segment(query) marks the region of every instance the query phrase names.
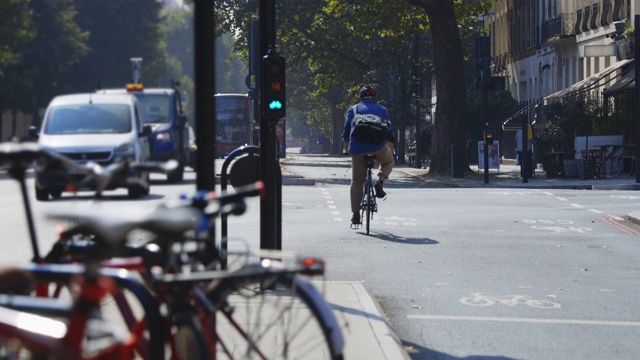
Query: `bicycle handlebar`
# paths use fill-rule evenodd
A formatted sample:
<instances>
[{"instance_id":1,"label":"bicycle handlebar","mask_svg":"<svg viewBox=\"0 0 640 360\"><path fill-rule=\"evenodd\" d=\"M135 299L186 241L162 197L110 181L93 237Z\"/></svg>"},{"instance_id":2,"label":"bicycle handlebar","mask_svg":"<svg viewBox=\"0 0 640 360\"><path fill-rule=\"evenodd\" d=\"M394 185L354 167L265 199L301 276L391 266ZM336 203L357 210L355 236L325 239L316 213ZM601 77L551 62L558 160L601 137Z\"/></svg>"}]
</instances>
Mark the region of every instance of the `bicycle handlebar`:
<instances>
[{"instance_id":1,"label":"bicycle handlebar","mask_svg":"<svg viewBox=\"0 0 640 360\"><path fill-rule=\"evenodd\" d=\"M130 184L147 185L147 181L131 172L168 174L179 167L178 161L172 160L165 162L133 162L120 159L113 163L106 166L93 162L81 164L53 150L41 146L33 142L6 142L0 144L0 164L7 163L11 165L18 165L24 167L32 167L34 163L38 163L34 170L41 172L58 172L65 169L70 169L73 173L85 176L79 183L94 181L96 185L96 193L98 197L114 179L118 179Z\"/></svg>"}]
</instances>

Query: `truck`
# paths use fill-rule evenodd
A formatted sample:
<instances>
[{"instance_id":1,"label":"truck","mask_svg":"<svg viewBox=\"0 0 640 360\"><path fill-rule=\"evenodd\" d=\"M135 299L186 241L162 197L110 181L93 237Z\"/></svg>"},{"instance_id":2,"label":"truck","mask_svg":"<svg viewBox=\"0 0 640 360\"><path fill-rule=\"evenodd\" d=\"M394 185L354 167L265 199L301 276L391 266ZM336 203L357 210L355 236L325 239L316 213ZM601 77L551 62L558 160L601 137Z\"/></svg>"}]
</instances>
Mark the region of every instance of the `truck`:
<instances>
[{"instance_id":1,"label":"truck","mask_svg":"<svg viewBox=\"0 0 640 360\"><path fill-rule=\"evenodd\" d=\"M127 84L125 88L119 89L98 90L97 93L106 94L130 94L136 97L144 110L144 124L150 125L152 129L151 140L151 161L161 161L176 160L179 165L175 171L167 175L167 183L177 183L183 180L185 169L190 163L189 124L183 105L180 92L177 88L177 83L172 83L172 87L164 88L145 88L141 82L132 84Z\"/></svg>"}]
</instances>

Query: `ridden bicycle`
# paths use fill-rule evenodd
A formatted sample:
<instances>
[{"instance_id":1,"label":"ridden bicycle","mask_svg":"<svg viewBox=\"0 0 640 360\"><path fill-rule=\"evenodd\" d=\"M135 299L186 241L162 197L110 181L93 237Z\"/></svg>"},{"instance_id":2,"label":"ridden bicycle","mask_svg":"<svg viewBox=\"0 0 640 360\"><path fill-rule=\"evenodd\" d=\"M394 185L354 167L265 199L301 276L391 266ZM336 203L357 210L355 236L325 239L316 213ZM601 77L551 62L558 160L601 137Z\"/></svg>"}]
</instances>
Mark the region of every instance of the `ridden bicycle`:
<instances>
[{"instance_id":1,"label":"ridden bicycle","mask_svg":"<svg viewBox=\"0 0 640 360\"><path fill-rule=\"evenodd\" d=\"M375 165L375 156L372 154L365 154L364 160L367 171L366 172L365 181L363 189L363 193L361 202L360 217L362 223L365 227L367 236L370 232L370 223L375 212L377 212L377 205L374 182L372 175L372 170ZM352 228L358 228L361 224L355 225L352 224Z\"/></svg>"}]
</instances>

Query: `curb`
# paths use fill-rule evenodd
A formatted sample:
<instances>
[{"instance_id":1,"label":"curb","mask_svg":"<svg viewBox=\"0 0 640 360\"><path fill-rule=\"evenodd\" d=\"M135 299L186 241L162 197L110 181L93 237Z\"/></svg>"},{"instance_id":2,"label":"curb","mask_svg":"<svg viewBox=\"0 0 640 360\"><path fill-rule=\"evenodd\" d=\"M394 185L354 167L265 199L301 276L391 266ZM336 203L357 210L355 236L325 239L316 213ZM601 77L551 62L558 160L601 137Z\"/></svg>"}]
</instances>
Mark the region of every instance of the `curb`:
<instances>
[{"instance_id":1,"label":"curb","mask_svg":"<svg viewBox=\"0 0 640 360\"><path fill-rule=\"evenodd\" d=\"M418 175L406 170L396 168L394 170L421 181L424 183L439 187L460 188L480 188L484 187L503 188L519 188L542 189L556 189L579 190L640 190L640 184L552 184L510 183L491 183L486 184L481 182L474 182L463 180L465 182L456 183L434 179L425 179L422 175Z\"/></svg>"},{"instance_id":2,"label":"curb","mask_svg":"<svg viewBox=\"0 0 640 360\"><path fill-rule=\"evenodd\" d=\"M310 186L314 186L315 184L315 180L313 179L308 179L301 176L294 175L290 175L286 174L288 175L282 175L282 185L293 185Z\"/></svg>"},{"instance_id":3,"label":"curb","mask_svg":"<svg viewBox=\"0 0 640 360\"><path fill-rule=\"evenodd\" d=\"M634 212L630 213L626 216L626 220L627 220L639 226L640 226L640 211L638 212Z\"/></svg>"},{"instance_id":4,"label":"curb","mask_svg":"<svg viewBox=\"0 0 640 360\"><path fill-rule=\"evenodd\" d=\"M361 281L327 281L327 286L338 285L334 289L342 288L343 294L352 293L355 297L356 303L360 305L361 309L354 308L355 303L342 302L336 301L342 306L351 307L346 309L334 309L334 311L345 311L344 316L361 316L365 321L353 319L352 323L343 335L345 339L345 350L344 354L345 359L358 358L373 358L378 359L378 354L382 359L391 360L409 360L410 358L401 341L388 322L380 304L369 292ZM373 349L370 336L373 336L378 347ZM351 291L344 291L346 285ZM361 348L366 344L367 348Z\"/></svg>"}]
</instances>

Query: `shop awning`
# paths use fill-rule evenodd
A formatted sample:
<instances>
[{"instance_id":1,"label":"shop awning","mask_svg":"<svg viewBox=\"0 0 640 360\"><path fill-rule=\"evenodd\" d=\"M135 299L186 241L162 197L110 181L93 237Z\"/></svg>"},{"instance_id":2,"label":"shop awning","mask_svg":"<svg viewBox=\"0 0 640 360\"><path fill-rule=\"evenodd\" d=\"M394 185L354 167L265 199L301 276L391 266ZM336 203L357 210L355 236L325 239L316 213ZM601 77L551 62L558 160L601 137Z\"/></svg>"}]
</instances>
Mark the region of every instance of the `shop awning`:
<instances>
[{"instance_id":1,"label":"shop awning","mask_svg":"<svg viewBox=\"0 0 640 360\"><path fill-rule=\"evenodd\" d=\"M602 86L607 86L612 79L603 84L600 81L623 67L626 65L633 63L634 59L626 59L617 62L604 70L578 82L569 87L552 94L544 98L545 103L555 100L558 100L568 95L573 95ZM614 79L618 77L617 75Z\"/></svg>"},{"instance_id":2,"label":"shop awning","mask_svg":"<svg viewBox=\"0 0 640 360\"><path fill-rule=\"evenodd\" d=\"M511 130L515 131L522 128L521 119L522 116L527 117L528 122L529 112L533 110L539 104L532 104L524 106L503 121L502 122L502 129L506 131L510 131Z\"/></svg>"},{"instance_id":3,"label":"shop awning","mask_svg":"<svg viewBox=\"0 0 640 360\"><path fill-rule=\"evenodd\" d=\"M618 81L609 88L604 90L603 93L604 96L613 96L618 94L622 92L627 92L635 90L635 67L631 67L631 68L624 72L623 73Z\"/></svg>"}]
</instances>

